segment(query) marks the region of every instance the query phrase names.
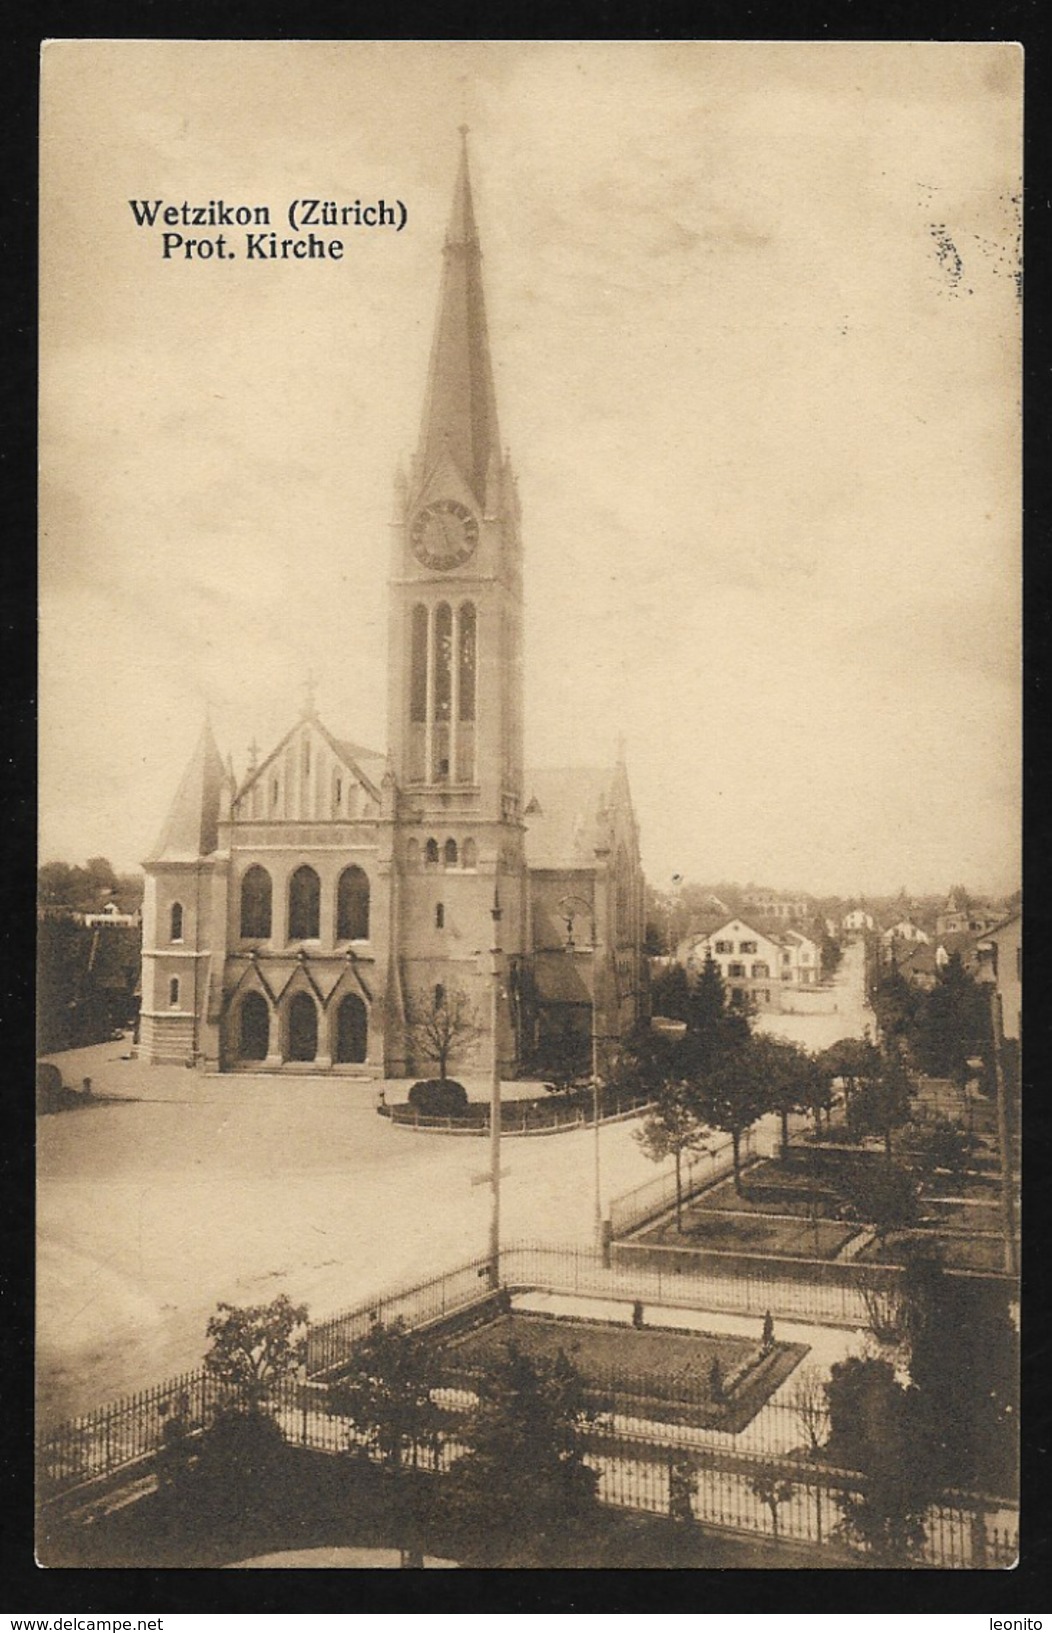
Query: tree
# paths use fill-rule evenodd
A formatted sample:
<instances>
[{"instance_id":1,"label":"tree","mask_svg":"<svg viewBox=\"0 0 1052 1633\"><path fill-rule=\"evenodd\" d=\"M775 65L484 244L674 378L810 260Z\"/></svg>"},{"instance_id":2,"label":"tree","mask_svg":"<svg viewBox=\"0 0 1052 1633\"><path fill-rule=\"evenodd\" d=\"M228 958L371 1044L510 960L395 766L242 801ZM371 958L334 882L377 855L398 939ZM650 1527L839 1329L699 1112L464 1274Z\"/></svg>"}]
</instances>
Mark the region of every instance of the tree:
<instances>
[{"instance_id":1,"label":"tree","mask_svg":"<svg viewBox=\"0 0 1052 1633\"><path fill-rule=\"evenodd\" d=\"M651 985L651 1009L653 1014L679 1021L686 1021L690 1002L690 989L686 971L680 963L670 963L653 978Z\"/></svg>"},{"instance_id":2,"label":"tree","mask_svg":"<svg viewBox=\"0 0 1052 1633\"><path fill-rule=\"evenodd\" d=\"M883 1246L888 1235L894 1230L905 1230L916 1224L919 1215L918 1186L911 1169L885 1163L878 1166L863 1166L853 1174L849 1208L855 1218L873 1225L879 1242Z\"/></svg>"},{"instance_id":3,"label":"tree","mask_svg":"<svg viewBox=\"0 0 1052 1633\"><path fill-rule=\"evenodd\" d=\"M880 1051L877 1073L861 1081L848 1107L847 1119L849 1128L856 1136L877 1135L884 1139L886 1161L890 1164L893 1156L892 1137L895 1130L909 1121L911 1113L911 1085L902 1055L898 1047L893 1044Z\"/></svg>"},{"instance_id":4,"label":"tree","mask_svg":"<svg viewBox=\"0 0 1052 1633\"><path fill-rule=\"evenodd\" d=\"M388 1326L378 1323L353 1345L347 1363L347 1374L331 1389L331 1411L349 1420L363 1442L386 1468L398 1471L407 1460L415 1468L421 1448L434 1453L439 1447L444 1414L431 1395L442 1383L441 1357L432 1341L407 1329L400 1319Z\"/></svg>"},{"instance_id":5,"label":"tree","mask_svg":"<svg viewBox=\"0 0 1052 1633\"><path fill-rule=\"evenodd\" d=\"M823 980L830 980L835 973L842 960L842 947L839 940L829 935L828 930L820 929L817 937L820 949L820 961L821 973Z\"/></svg>"},{"instance_id":6,"label":"tree","mask_svg":"<svg viewBox=\"0 0 1052 1633\"><path fill-rule=\"evenodd\" d=\"M477 1381L477 1404L457 1434L467 1449L452 1467L447 1487L455 1511L477 1541L488 1563L498 1561L511 1547L524 1542L542 1547L569 1534L596 1513L598 1474L585 1463L585 1433L595 1414L587 1402L583 1379L561 1351L555 1359L528 1355L512 1342Z\"/></svg>"},{"instance_id":7,"label":"tree","mask_svg":"<svg viewBox=\"0 0 1052 1633\"><path fill-rule=\"evenodd\" d=\"M330 1391L330 1411L349 1420L355 1432L350 1450L374 1455L391 1481L392 1505L403 1565L422 1565L421 1524L415 1505L416 1485L405 1477L407 1469L417 1469L421 1450L435 1457L440 1449L446 1414L431 1393L443 1383L441 1353L427 1337L407 1329L400 1319L387 1326L377 1323L353 1346L347 1361L347 1372Z\"/></svg>"},{"instance_id":8,"label":"tree","mask_svg":"<svg viewBox=\"0 0 1052 1633\"><path fill-rule=\"evenodd\" d=\"M849 1037L838 1040L824 1050L819 1058L823 1069L833 1078L839 1078L844 1084L846 1106L850 1107L853 1095L859 1084L878 1077L880 1068L880 1052L867 1033L863 1038Z\"/></svg>"},{"instance_id":9,"label":"tree","mask_svg":"<svg viewBox=\"0 0 1052 1633\"><path fill-rule=\"evenodd\" d=\"M674 1157L676 1193L676 1230L682 1234L682 1156L685 1151L696 1149L706 1132L698 1120L690 1087L680 1080L673 1079L664 1083L658 1091L653 1109L643 1121L635 1136L648 1156L657 1163L670 1157Z\"/></svg>"},{"instance_id":10,"label":"tree","mask_svg":"<svg viewBox=\"0 0 1052 1633\"><path fill-rule=\"evenodd\" d=\"M294 1374L305 1357L307 1337L307 1306L295 1304L283 1293L269 1304L241 1308L221 1301L207 1325L206 1334L212 1343L204 1358L205 1369L213 1376L236 1389L250 1410L257 1410L275 1383Z\"/></svg>"},{"instance_id":11,"label":"tree","mask_svg":"<svg viewBox=\"0 0 1052 1633\"><path fill-rule=\"evenodd\" d=\"M701 971L690 990L685 1017L688 1030L678 1046L681 1070L684 1074L704 1072L725 1054L745 1043L749 1036L749 1022L746 1014L728 1009L726 989L718 966L708 954Z\"/></svg>"},{"instance_id":12,"label":"tree","mask_svg":"<svg viewBox=\"0 0 1052 1633\"><path fill-rule=\"evenodd\" d=\"M909 1031L911 1052L919 1068L930 1075L950 1078L962 1088L968 1080L970 1059L981 1051L990 1030L988 1003L975 980L965 970L959 954L954 953L937 975L934 987L919 998Z\"/></svg>"},{"instance_id":13,"label":"tree","mask_svg":"<svg viewBox=\"0 0 1052 1633\"><path fill-rule=\"evenodd\" d=\"M941 1170L958 1179L969 1171L975 1147L975 1137L954 1121L938 1115L931 1124L920 1124L910 1129L908 1143L911 1159L926 1178L931 1179Z\"/></svg>"},{"instance_id":14,"label":"tree","mask_svg":"<svg viewBox=\"0 0 1052 1633\"><path fill-rule=\"evenodd\" d=\"M758 1033L749 1043L759 1071L764 1079L767 1108L778 1113L781 1121L781 1154L783 1161L787 1155L789 1143L788 1117L791 1111L810 1106L817 1097L814 1063L803 1047L786 1039Z\"/></svg>"},{"instance_id":15,"label":"tree","mask_svg":"<svg viewBox=\"0 0 1052 1633\"><path fill-rule=\"evenodd\" d=\"M766 1111L766 1083L763 1066L765 1052L755 1048L756 1039L748 1039L746 1043L727 1053L691 1086L691 1101L700 1120L712 1128L721 1129L731 1135L735 1191L743 1195L741 1176L741 1137Z\"/></svg>"},{"instance_id":16,"label":"tree","mask_svg":"<svg viewBox=\"0 0 1052 1633\"><path fill-rule=\"evenodd\" d=\"M920 1000L920 993L897 968L876 982L872 998L872 1006L876 1015L881 1039L885 1044L895 1040L905 1040L912 1028Z\"/></svg>"},{"instance_id":17,"label":"tree","mask_svg":"<svg viewBox=\"0 0 1052 1633\"><path fill-rule=\"evenodd\" d=\"M778 1512L781 1505L792 1498L796 1488L793 1482L787 1479L779 1479L777 1471L762 1469L750 1481L750 1486L755 1495L768 1507L772 1518L772 1528L774 1536L778 1537Z\"/></svg>"},{"instance_id":18,"label":"tree","mask_svg":"<svg viewBox=\"0 0 1052 1633\"><path fill-rule=\"evenodd\" d=\"M790 1407L804 1431L807 1441L806 1454L811 1461L817 1460L824 1446L829 1430L829 1411L823 1370L814 1364L802 1368L794 1379L788 1398Z\"/></svg>"},{"instance_id":19,"label":"tree","mask_svg":"<svg viewBox=\"0 0 1052 1633\"><path fill-rule=\"evenodd\" d=\"M834 1496L842 1515L842 1528L848 1539L865 1547L880 1565L907 1565L924 1543L926 1511L939 1492L920 1450L920 1436L913 1391L899 1383L889 1361L854 1356L833 1364L826 1390L831 1428L825 1455L838 1467L857 1471L863 1478L858 1489L839 1489Z\"/></svg>"},{"instance_id":20,"label":"tree","mask_svg":"<svg viewBox=\"0 0 1052 1633\"><path fill-rule=\"evenodd\" d=\"M482 1035L477 1011L467 993L460 988L444 989L438 986L433 993L419 992L412 995L408 1004L407 1023L407 1038L412 1058L432 1061L437 1065L439 1081L447 1081L449 1061L453 1055L477 1042Z\"/></svg>"},{"instance_id":21,"label":"tree","mask_svg":"<svg viewBox=\"0 0 1052 1633\"><path fill-rule=\"evenodd\" d=\"M1003 1288L946 1274L938 1258L917 1248L904 1271L910 1377L914 1386L925 1458L943 1485L991 1491L1009 1497L1015 1492L1018 1474L1019 1391L1019 1332L1009 1310L1009 1293Z\"/></svg>"}]
</instances>

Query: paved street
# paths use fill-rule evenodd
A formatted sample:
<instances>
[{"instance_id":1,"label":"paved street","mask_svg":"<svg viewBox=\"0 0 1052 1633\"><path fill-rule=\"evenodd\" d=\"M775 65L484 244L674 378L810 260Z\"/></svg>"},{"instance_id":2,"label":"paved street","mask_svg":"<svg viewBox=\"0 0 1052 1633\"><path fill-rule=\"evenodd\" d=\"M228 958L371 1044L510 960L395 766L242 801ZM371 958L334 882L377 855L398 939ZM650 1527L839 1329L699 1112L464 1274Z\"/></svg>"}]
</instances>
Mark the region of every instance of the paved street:
<instances>
[{"instance_id":1,"label":"paved street","mask_svg":"<svg viewBox=\"0 0 1052 1633\"><path fill-rule=\"evenodd\" d=\"M199 1076L181 1067L147 1067L120 1057L125 1044L57 1055L67 1083L91 1074L96 1093L121 1097L93 1108L42 1118L38 1124L38 1349L40 1409L46 1421L76 1413L200 1363L206 1320L218 1301L261 1302L285 1290L319 1317L395 1282L416 1280L486 1250L490 1203L487 1183L488 1142L485 1138L420 1134L394 1128L374 1110L379 1085L368 1081ZM594 1133L584 1130L503 1142L503 1237L592 1242ZM658 1172L636 1145L631 1121L600 1130L603 1201Z\"/></svg>"},{"instance_id":2,"label":"paved street","mask_svg":"<svg viewBox=\"0 0 1052 1633\"><path fill-rule=\"evenodd\" d=\"M756 1030L788 1038L816 1052L845 1037L861 1037L866 1029L876 1036L875 1016L865 999L864 948L860 942L845 946L841 964L835 975L831 990L806 994L819 1008L816 1012L803 1014L782 1013L762 1014L757 1018Z\"/></svg>"},{"instance_id":3,"label":"paved street","mask_svg":"<svg viewBox=\"0 0 1052 1633\"><path fill-rule=\"evenodd\" d=\"M203 1077L182 1067L145 1067L119 1043L54 1056L70 1085L90 1075L97 1095L111 1097L93 1108L42 1118L38 1124L38 1355L40 1411L44 1420L66 1417L199 1364L206 1320L218 1301L260 1303L285 1290L319 1317L393 1283L417 1280L485 1250L489 1223L488 1142L485 1138L411 1133L376 1115L378 1083L344 1078ZM503 1238L592 1243L594 1228L594 1134L584 1130L503 1142ZM764 1029L794 1035L814 1049L873 1023L862 1002L861 948L848 948L837 983L834 1012L823 1016L771 1016ZM659 1172L636 1145L634 1121L601 1130L602 1202ZM485 1098L485 1080L466 1079L472 1098ZM508 1084L509 1097L529 1092L529 1085ZM388 1099L403 1098L400 1087L388 1084Z\"/></svg>"}]
</instances>

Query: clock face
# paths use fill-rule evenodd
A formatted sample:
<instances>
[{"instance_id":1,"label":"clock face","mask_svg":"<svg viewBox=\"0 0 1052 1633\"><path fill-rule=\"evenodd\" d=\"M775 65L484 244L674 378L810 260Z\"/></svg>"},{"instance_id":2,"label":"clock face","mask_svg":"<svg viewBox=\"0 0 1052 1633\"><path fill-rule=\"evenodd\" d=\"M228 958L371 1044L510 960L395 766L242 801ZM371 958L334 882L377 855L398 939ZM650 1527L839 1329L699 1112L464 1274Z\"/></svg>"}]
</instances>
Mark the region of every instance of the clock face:
<instances>
[{"instance_id":1,"label":"clock face","mask_svg":"<svg viewBox=\"0 0 1052 1633\"><path fill-rule=\"evenodd\" d=\"M466 506L454 500L440 500L425 507L417 514L411 529L412 548L418 560L428 568L449 570L465 563L474 553L478 540L478 521Z\"/></svg>"}]
</instances>

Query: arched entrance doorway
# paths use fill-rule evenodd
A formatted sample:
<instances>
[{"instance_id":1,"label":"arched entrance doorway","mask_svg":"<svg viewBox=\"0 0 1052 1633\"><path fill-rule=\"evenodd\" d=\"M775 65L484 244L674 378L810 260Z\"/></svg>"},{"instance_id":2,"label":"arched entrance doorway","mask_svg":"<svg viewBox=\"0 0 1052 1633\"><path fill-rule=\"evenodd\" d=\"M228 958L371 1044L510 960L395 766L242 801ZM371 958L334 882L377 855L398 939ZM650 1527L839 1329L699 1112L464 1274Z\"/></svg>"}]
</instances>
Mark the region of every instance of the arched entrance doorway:
<instances>
[{"instance_id":1,"label":"arched entrance doorway","mask_svg":"<svg viewBox=\"0 0 1052 1633\"><path fill-rule=\"evenodd\" d=\"M289 1005L288 1020L288 1051L287 1058L291 1061L313 1061L317 1053L318 1031L318 1018L315 1003L307 993L299 992L294 995Z\"/></svg>"},{"instance_id":2,"label":"arched entrance doorway","mask_svg":"<svg viewBox=\"0 0 1052 1633\"><path fill-rule=\"evenodd\" d=\"M361 1063L366 1061L368 1021L366 1006L356 994L347 994L341 1001L337 1013L335 1059L339 1063Z\"/></svg>"},{"instance_id":3,"label":"arched entrance doorway","mask_svg":"<svg viewBox=\"0 0 1052 1633\"><path fill-rule=\"evenodd\" d=\"M239 1016L239 1029L238 1052L241 1060L260 1061L267 1057L269 1045L270 1017L267 1002L260 993L250 992L242 1000Z\"/></svg>"}]
</instances>

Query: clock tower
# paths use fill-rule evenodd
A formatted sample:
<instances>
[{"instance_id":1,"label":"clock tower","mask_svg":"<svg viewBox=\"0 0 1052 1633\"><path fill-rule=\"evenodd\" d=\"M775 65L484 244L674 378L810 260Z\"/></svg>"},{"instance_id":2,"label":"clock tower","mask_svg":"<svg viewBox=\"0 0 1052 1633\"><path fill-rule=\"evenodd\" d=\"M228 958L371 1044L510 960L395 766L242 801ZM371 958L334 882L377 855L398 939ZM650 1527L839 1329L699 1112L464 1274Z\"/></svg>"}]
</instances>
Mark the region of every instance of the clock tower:
<instances>
[{"instance_id":1,"label":"clock tower","mask_svg":"<svg viewBox=\"0 0 1052 1633\"><path fill-rule=\"evenodd\" d=\"M466 990L482 1023L489 1014L485 952L491 946L494 898L499 895L507 981L499 1050L504 1070L512 1070L518 1053L515 974L525 953L526 879L523 823L522 559L517 494L509 460L501 449L482 283L482 265L464 140L443 254L442 280L421 425L410 473L396 478L389 605L388 741L394 782L390 865L395 881L398 969L390 971L408 1013L436 991Z\"/></svg>"}]
</instances>

